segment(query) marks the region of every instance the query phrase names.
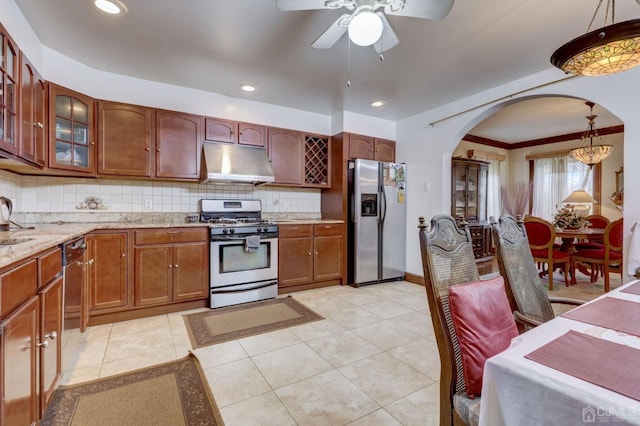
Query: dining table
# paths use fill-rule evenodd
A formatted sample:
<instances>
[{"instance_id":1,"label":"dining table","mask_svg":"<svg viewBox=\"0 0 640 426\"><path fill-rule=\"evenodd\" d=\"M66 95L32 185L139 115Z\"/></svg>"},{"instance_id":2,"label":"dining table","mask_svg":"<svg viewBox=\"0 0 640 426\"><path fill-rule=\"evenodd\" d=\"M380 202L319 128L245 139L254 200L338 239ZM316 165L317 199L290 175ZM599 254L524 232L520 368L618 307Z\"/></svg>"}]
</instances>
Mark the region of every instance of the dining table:
<instances>
[{"instance_id":1,"label":"dining table","mask_svg":"<svg viewBox=\"0 0 640 426\"><path fill-rule=\"evenodd\" d=\"M556 237L562 238L562 243L559 250L571 254L576 253L575 245L576 241L596 239L602 239L605 229L601 228L592 228L570 229L556 229ZM589 271L585 265L580 264L574 265L570 268L570 284L576 284L575 269L578 269L581 273L591 276L591 271Z\"/></svg>"},{"instance_id":2,"label":"dining table","mask_svg":"<svg viewBox=\"0 0 640 426\"><path fill-rule=\"evenodd\" d=\"M513 338L508 348L487 360L484 367L479 424L483 426L540 425L575 425L590 424L640 425L640 280L635 280L519 335Z\"/></svg>"}]
</instances>

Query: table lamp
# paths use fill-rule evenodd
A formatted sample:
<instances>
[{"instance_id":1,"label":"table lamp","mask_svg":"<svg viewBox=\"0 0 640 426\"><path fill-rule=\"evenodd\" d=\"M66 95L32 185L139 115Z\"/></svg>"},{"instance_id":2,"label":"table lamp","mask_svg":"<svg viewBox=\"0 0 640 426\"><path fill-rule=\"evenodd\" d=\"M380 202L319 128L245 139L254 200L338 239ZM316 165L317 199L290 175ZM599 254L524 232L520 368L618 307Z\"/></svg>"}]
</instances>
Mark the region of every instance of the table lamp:
<instances>
[{"instance_id":1,"label":"table lamp","mask_svg":"<svg viewBox=\"0 0 640 426\"><path fill-rule=\"evenodd\" d=\"M588 193L584 189L574 191L567 197L562 201L575 212L584 217L588 216L592 204L597 203L597 201Z\"/></svg>"}]
</instances>

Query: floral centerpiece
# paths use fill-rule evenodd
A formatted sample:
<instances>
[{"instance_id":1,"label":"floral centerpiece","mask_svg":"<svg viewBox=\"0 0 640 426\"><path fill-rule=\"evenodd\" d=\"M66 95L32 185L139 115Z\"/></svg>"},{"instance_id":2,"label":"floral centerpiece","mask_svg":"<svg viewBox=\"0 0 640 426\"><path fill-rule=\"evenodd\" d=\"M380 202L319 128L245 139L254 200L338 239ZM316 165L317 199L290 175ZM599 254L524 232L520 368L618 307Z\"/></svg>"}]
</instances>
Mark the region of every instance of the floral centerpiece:
<instances>
[{"instance_id":1,"label":"floral centerpiece","mask_svg":"<svg viewBox=\"0 0 640 426\"><path fill-rule=\"evenodd\" d=\"M590 224L587 218L574 211L568 207L564 207L558 210L558 213L554 215L554 218L553 222L556 227L562 229L580 229Z\"/></svg>"}]
</instances>

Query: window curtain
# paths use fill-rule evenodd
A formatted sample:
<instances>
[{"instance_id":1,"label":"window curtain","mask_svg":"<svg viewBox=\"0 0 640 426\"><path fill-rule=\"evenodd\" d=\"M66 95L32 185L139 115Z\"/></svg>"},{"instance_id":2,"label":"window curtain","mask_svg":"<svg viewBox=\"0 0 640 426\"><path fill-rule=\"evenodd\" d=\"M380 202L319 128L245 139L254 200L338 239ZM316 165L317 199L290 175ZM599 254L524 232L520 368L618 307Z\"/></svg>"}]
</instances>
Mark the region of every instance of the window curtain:
<instances>
[{"instance_id":1,"label":"window curtain","mask_svg":"<svg viewBox=\"0 0 640 426\"><path fill-rule=\"evenodd\" d=\"M501 214L501 206L500 185L501 161L495 160L490 160L488 170L487 208L487 218L493 217L497 220Z\"/></svg>"},{"instance_id":2,"label":"window curtain","mask_svg":"<svg viewBox=\"0 0 640 426\"><path fill-rule=\"evenodd\" d=\"M534 164L533 189L533 202L532 215L552 221L553 217L562 206L562 201L574 191L579 189L583 189L591 194L593 193L593 184L589 167L567 155L535 159Z\"/></svg>"}]
</instances>

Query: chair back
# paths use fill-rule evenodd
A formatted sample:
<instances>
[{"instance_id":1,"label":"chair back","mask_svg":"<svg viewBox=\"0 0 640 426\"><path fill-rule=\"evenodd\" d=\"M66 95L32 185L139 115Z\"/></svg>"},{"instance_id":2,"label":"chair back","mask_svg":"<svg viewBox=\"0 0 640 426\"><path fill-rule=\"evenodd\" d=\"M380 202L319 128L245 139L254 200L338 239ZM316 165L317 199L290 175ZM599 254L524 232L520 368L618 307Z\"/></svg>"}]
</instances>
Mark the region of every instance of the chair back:
<instances>
[{"instance_id":1,"label":"chair back","mask_svg":"<svg viewBox=\"0 0 640 426\"><path fill-rule=\"evenodd\" d=\"M526 234L529 238L528 243L532 251L533 250L542 250L547 249L551 252L556 236L553 224L541 218L533 216L527 216L524 221L524 225L526 229Z\"/></svg>"},{"instance_id":2,"label":"chair back","mask_svg":"<svg viewBox=\"0 0 640 426\"><path fill-rule=\"evenodd\" d=\"M607 225L611 222L610 221L609 219L601 215L594 214L587 217L587 218L590 223L590 228L602 229L606 229Z\"/></svg>"},{"instance_id":3,"label":"chair back","mask_svg":"<svg viewBox=\"0 0 640 426\"><path fill-rule=\"evenodd\" d=\"M452 425L453 413L452 403L454 394L465 390L465 384L459 343L454 328L449 303L448 288L454 285L480 280L473 252L472 241L468 228L460 229L454 218L448 215L437 215L432 218L429 233L424 218L419 218L419 236L426 292L441 362L440 395L440 407L441 425Z\"/></svg>"},{"instance_id":4,"label":"chair back","mask_svg":"<svg viewBox=\"0 0 640 426\"><path fill-rule=\"evenodd\" d=\"M622 253L623 245L623 219L621 218L610 223L606 228L603 237L605 244L605 258L608 259L610 255L610 252Z\"/></svg>"},{"instance_id":5,"label":"chair back","mask_svg":"<svg viewBox=\"0 0 640 426\"><path fill-rule=\"evenodd\" d=\"M499 222L492 224L493 241L496 249L496 255L500 273L506 281L506 289L513 310L517 309L522 314L541 322L545 322L555 317L554 313L546 291L540 280L539 274L530 247L530 239L533 235L528 235L528 227L521 220L517 220L511 215L506 214L500 217ZM538 221L531 221L533 233L539 230L549 229Z\"/></svg>"}]
</instances>

